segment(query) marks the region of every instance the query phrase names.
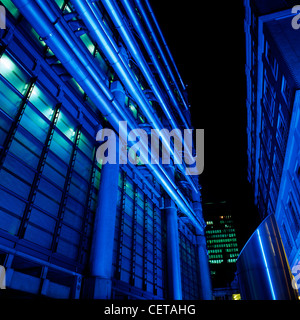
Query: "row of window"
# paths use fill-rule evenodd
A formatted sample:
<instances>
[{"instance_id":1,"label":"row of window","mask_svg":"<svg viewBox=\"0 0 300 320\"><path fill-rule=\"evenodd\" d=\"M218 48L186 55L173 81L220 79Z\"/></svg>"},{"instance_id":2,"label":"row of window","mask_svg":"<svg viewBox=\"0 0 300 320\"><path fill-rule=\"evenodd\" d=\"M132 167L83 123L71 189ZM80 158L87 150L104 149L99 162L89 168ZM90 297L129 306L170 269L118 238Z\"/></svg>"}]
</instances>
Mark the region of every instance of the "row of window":
<instances>
[{"instance_id":1,"label":"row of window","mask_svg":"<svg viewBox=\"0 0 300 320\"><path fill-rule=\"evenodd\" d=\"M223 249L208 249L208 253L210 254L213 253L211 254L218 253L222 253L223 251ZM231 249L226 249L226 252L238 252L238 248L233 248Z\"/></svg>"},{"instance_id":2,"label":"row of window","mask_svg":"<svg viewBox=\"0 0 300 320\"><path fill-rule=\"evenodd\" d=\"M223 243L225 242L217 243L208 243L208 240L207 242L209 250L211 248L227 248L238 247L237 243Z\"/></svg>"},{"instance_id":3,"label":"row of window","mask_svg":"<svg viewBox=\"0 0 300 320\"><path fill-rule=\"evenodd\" d=\"M208 263L213 264L220 264L224 262L224 260L222 259L213 259L208 261L210 262ZM227 261L226 259L227 263L236 263L236 260L238 259L227 259Z\"/></svg>"},{"instance_id":4,"label":"row of window","mask_svg":"<svg viewBox=\"0 0 300 320\"><path fill-rule=\"evenodd\" d=\"M209 258L210 260L213 259L224 258L225 254L209 254ZM239 255L236 253L231 254L227 255L231 258L237 257Z\"/></svg>"},{"instance_id":5,"label":"row of window","mask_svg":"<svg viewBox=\"0 0 300 320\"><path fill-rule=\"evenodd\" d=\"M226 225L225 228L227 229L224 229L220 230L221 229L206 230L206 234L218 234L231 232L235 232L235 229L231 228L230 229L229 226ZM228 227L229 228L226 228L226 226Z\"/></svg>"},{"instance_id":6,"label":"row of window","mask_svg":"<svg viewBox=\"0 0 300 320\"><path fill-rule=\"evenodd\" d=\"M211 234L206 238L211 239L222 238L226 238L230 237L228 238L236 237L236 234L234 233L218 233L216 234Z\"/></svg>"},{"instance_id":7,"label":"row of window","mask_svg":"<svg viewBox=\"0 0 300 320\"><path fill-rule=\"evenodd\" d=\"M210 240L212 239L207 239L207 243L210 244L225 243L232 242L236 242L237 240L236 238L232 238L230 239L224 238L226 239L218 239Z\"/></svg>"}]
</instances>

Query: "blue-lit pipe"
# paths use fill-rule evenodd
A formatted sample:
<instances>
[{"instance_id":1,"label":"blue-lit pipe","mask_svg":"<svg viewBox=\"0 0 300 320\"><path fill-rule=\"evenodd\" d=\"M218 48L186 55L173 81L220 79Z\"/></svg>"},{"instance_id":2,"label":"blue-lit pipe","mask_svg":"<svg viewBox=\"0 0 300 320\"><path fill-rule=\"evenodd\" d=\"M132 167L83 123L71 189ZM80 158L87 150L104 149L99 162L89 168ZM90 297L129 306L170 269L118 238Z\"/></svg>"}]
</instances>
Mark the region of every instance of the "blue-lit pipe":
<instances>
[{"instance_id":1,"label":"blue-lit pipe","mask_svg":"<svg viewBox=\"0 0 300 320\"><path fill-rule=\"evenodd\" d=\"M180 259L179 252L180 254L179 245L178 223L177 210L173 200L170 199L165 202L169 202L165 208L166 222L167 253L168 279L168 298L174 300L182 300L182 284L181 280Z\"/></svg>"},{"instance_id":2,"label":"blue-lit pipe","mask_svg":"<svg viewBox=\"0 0 300 320\"><path fill-rule=\"evenodd\" d=\"M39 34L68 71L92 100L102 113L117 131L119 130L119 125L120 121L127 121L130 127L131 122L122 111L123 108L116 102L112 106L113 101L109 100L101 90L95 81L88 72L85 67L75 55L67 44L44 13L33 0L13 0L14 4L25 18L30 22L34 29L38 31ZM149 164L148 167L154 175L156 179L164 185L165 189L170 196L176 203L182 212L187 215L195 226L201 226L200 222L181 192L173 182L161 165L155 165ZM130 129L135 129L134 124Z\"/></svg>"},{"instance_id":3,"label":"blue-lit pipe","mask_svg":"<svg viewBox=\"0 0 300 320\"><path fill-rule=\"evenodd\" d=\"M109 14L114 24L122 38L125 44L130 51L136 62L142 72L152 91L159 102L166 116L170 123L173 128L178 128L178 125L171 112L168 106L156 81L153 77L152 73L139 48L136 42L124 21L122 18L121 14L116 6L114 1L108 0L101 0L106 10ZM91 2L91 0L88 1Z\"/></svg>"},{"instance_id":4,"label":"blue-lit pipe","mask_svg":"<svg viewBox=\"0 0 300 320\"><path fill-rule=\"evenodd\" d=\"M116 50L117 46L111 36L106 32L106 28L103 22L97 13L94 6L89 4L84 0L72 0L72 3L92 35L97 42L102 51L104 52L110 63L116 72L119 78L141 109L153 128L162 129L161 123L154 111L148 100L147 100L130 68L124 61L123 57ZM171 148L171 155L177 160L178 166L182 173L185 174L186 167L181 163L180 155L175 152L173 148ZM191 179L189 175L185 175L187 180L195 191L198 192L198 191L194 183ZM164 145L168 146L168 138L162 133L162 141Z\"/></svg>"},{"instance_id":5,"label":"blue-lit pipe","mask_svg":"<svg viewBox=\"0 0 300 320\"><path fill-rule=\"evenodd\" d=\"M87 49L78 39L75 35L66 28L62 22L62 18L57 10L53 10L48 3L43 0L36 0L37 3L43 11L55 28L66 42L75 55L83 65L105 95L112 103L118 112L126 117L129 127L133 128L137 126L130 119L130 114L128 110L123 108L114 98L114 96L109 89L105 83L105 77L102 73L99 68L96 67L90 53Z\"/></svg>"},{"instance_id":6,"label":"blue-lit pipe","mask_svg":"<svg viewBox=\"0 0 300 320\"><path fill-rule=\"evenodd\" d=\"M158 73L167 92L176 109L184 123L185 127L189 128L185 118L181 111L181 108L173 91L169 84L168 80L167 80L163 70L153 49L149 39L138 17L136 12L128 0L120 0L123 5L134 26L146 49L150 58L158 71Z\"/></svg>"},{"instance_id":7,"label":"blue-lit pipe","mask_svg":"<svg viewBox=\"0 0 300 320\"><path fill-rule=\"evenodd\" d=\"M168 105L158 85L156 80L155 80L151 71L140 50L138 45L132 35L123 19L122 15L114 1L108 0L102 0L103 5L110 16L114 24L122 38L125 44L130 51L136 62L143 74L151 89L161 106L164 112L172 127L175 129L179 128L177 122L172 114ZM93 8L93 0L88 0L91 8L95 15L100 16L96 6ZM182 118L186 129L190 127L186 122L185 118ZM187 157L193 157L189 149Z\"/></svg>"},{"instance_id":8,"label":"blue-lit pipe","mask_svg":"<svg viewBox=\"0 0 300 320\"><path fill-rule=\"evenodd\" d=\"M149 31L162 59L169 73L178 92L179 93L185 108L187 110L189 106L188 105L178 85L172 70L169 64L164 52L161 47L159 41L150 21L141 1L139 0L135 0L135 2L138 8L140 13L143 17ZM148 7L148 11L152 16L153 18L154 15L151 8ZM179 77L179 73L175 64L174 60L173 60L172 61L175 67L175 69ZM168 51L168 48L163 38L162 40ZM172 56L169 58L173 59ZM156 20L153 21L156 23Z\"/></svg>"},{"instance_id":9,"label":"blue-lit pipe","mask_svg":"<svg viewBox=\"0 0 300 320\"><path fill-rule=\"evenodd\" d=\"M186 90L186 87L182 79L178 70L175 62L171 52L170 51L166 42L163 34L161 30L151 6L148 0L145 0L146 5L148 8L149 13L150 13L153 20L161 38L162 42L163 43L171 61L179 79L183 90Z\"/></svg>"}]
</instances>

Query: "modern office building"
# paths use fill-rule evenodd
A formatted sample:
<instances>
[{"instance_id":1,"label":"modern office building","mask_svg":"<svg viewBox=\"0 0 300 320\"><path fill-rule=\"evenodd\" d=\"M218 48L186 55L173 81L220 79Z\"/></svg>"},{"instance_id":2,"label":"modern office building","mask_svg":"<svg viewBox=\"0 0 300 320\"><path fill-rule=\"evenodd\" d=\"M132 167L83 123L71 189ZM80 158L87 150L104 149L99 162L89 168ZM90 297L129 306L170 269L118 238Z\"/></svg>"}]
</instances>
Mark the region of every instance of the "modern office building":
<instances>
[{"instance_id":1,"label":"modern office building","mask_svg":"<svg viewBox=\"0 0 300 320\"><path fill-rule=\"evenodd\" d=\"M204 233L205 225L202 215L201 192L197 175L187 175L185 162L177 164L175 152L171 152L171 164L154 163L144 164L141 152L132 153L137 162L98 163L97 152L104 143L97 134L103 128L125 135L124 122L129 130L140 129L149 134L151 129L192 129L186 90L150 5L149 1L129 0L114 1L60 0L43 1L4 0L0 3L5 7L6 27L0 31L0 264L5 267L6 289L1 291L2 296L5 292L60 298L143 299L211 299L211 289L206 242ZM167 136L161 134L162 148L168 146Z\"/></svg>"},{"instance_id":2,"label":"modern office building","mask_svg":"<svg viewBox=\"0 0 300 320\"><path fill-rule=\"evenodd\" d=\"M235 223L229 206L226 202L215 202L213 203L207 203L203 204L204 218L207 225L205 232L209 257L209 263L211 275L213 289L230 287L231 282L233 281L236 269L235 265L239 252Z\"/></svg>"},{"instance_id":3,"label":"modern office building","mask_svg":"<svg viewBox=\"0 0 300 320\"><path fill-rule=\"evenodd\" d=\"M262 220L270 214L274 213L278 224L285 250L291 269L299 263L300 232L300 152L299 92L300 86L300 57L299 30L293 27L298 20L292 8L297 5L297 1L253 1L245 0L246 65L247 87L248 133L248 179L253 184L255 200Z\"/></svg>"}]
</instances>

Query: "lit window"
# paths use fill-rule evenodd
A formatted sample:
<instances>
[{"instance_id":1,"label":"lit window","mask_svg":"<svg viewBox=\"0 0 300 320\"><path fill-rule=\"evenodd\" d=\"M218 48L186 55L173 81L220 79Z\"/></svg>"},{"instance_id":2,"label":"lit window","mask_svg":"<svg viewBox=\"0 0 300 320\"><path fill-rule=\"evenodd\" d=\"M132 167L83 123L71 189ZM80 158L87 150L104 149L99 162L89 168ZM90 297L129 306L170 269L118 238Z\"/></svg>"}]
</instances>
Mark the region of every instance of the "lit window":
<instances>
[{"instance_id":1,"label":"lit window","mask_svg":"<svg viewBox=\"0 0 300 320\"><path fill-rule=\"evenodd\" d=\"M291 89L284 76L282 78L282 85L281 89L284 99L285 99L288 106L290 105L291 93Z\"/></svg>"},{"instance_id":2,"label":"lit window","mask_svg":"<svg viewBox=\"0 0 300 320\"><path fill-rule=\"evenodd\" d=\"M0 74L16 88L20 93L25 94L27 88L30 81L30 78L28 74L20 68L18 66L8 55L4 53L1 58L0 61Z\"/></svg>"}]
</instances>

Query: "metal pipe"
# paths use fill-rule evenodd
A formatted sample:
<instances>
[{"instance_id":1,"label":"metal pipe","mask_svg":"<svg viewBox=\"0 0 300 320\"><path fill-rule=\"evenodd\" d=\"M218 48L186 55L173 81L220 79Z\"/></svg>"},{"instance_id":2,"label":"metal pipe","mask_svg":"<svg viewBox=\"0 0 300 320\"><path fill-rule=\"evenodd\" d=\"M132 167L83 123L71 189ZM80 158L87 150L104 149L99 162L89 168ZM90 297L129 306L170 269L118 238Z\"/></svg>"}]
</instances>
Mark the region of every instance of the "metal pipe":
<instances>
[{"instance_id":1,"label":"metal pipe","mask_svg":"<svg viewBox=\"0 0 300 320\"><path fill-rule=\"evenodd\" d=\"M124 21L121 13L114 1L108 0L101 0L106 10L109 14L115 26L118 30L125 44L130 51L135 61L139 67L152 90L152 91L160 104L167 118L171 124L172 128L177 129L178 125L161 91L157 82L154 78L152 73L139 48L139 47ZM93 6L94 0L88 0L90 7L94 7ZM188 157L192 158L192 155L188 149ZM190 126L185 122L186 128ZM95 10L97 10L97 6L94 6ZM99 16L99 12L97 15Z\"/></svg>"},{"instance_id":2,"label":"metal pipe","mask_svg":"<svg viewBox=\"0 0 300 320\"><path fill-rule=\"evenodd\" d=\"M43 11L55 28L67 43L70 48L83 65L100 88L104 93L106 97L110 100L119 113L125 113L129 124L131 123L130 128L135 126L130 119L129 112L120 105L114 98L114 96L106 85L104 75L100 71L100 69L95 66L95 63L92 59L89 51L77 40L76 36L65 27L63 23L62 18L57 10L54 11L44 0L36 0L37 3Z\"/></svg>"},{"instance_id":3,"label":"metal pipe","mask_svg":"<svg viewBox=\"0 0 300 320\"><path fill-rule=\"evenodd\" d=\"M174 105L176 109L184 123L185 127L187 128L189 127L178 103L177 99L166 78L164 74L164 70L162 69L157 57L153 49L149 39L139 19L136 12L128 0L121 0L121 2L124 7L134 26L141 39L150 58L153 63L158 71L160 78Z\"/></svg>"},{"instance_id":4,"label":"metal pipe","mask_svg":"<svg viewBox=\"0 0 300 320\"><path fill-rule=\"evenodd\" d=\"M45 14L33 0L13 0L14 4L25 18L29 21L33 27L50 48L66 69L74 78L95 104L116 130L120 130L119 125L120 121L128 120L122 111L123 108L116 102L109 100L78 58L55 28L55 26L50 22ZM149 164L148 167L154 175L157 180L163 183L166 191L176 203L183 213L187 215L195 226L201 226L200 222L180 191L172 181L162 166Z\"/></svg>"},{"instance_id":5,"label":"metal pipe","mask_svg":"<svg viewBox=\"0 0 300 320\"><path fill-rule=\"evenodd\" d=\"M179 128L173 116L170 111L170 109L167 105L160 89L157 83L154 79L151 71L140 50L135 40L123 19L121 14L118 9L114 1L107 0L101 0L106 10L109 14L115 26L118 30L125 44L130 51L140 69L153 92L155 96L159 102L167 118L171 124L173 128ZM92 0L88 1L92 3Z\"/></svg>"},{"instance_id":6,"label":"metal pipe","mask_svg":"<svg viewBox=\"0 0 300 320\"><path fill-rule=\"evenodd\" d=\"M172 70L170 66L163 50L159 42L159 41L146 12L143 6L143 3L139 0L135 0L135 2L138 8L140 13L143 17L147 27L155 44L164 63L164 64L168 71L181 98L183 103L186 111L189 107L178 85ZM162 40L166 48L170 55L171 60L179 77L179 73L172 56L168 49L167 45L164 39L164 37ZM152 17L153 18L154 16L152 9L148 7L148 10ZM159 26L158 25L157 21L153 19L155 23L157 27ZM159 31L160 33L160 29L158 28ZM182 82L181 78L180 79Z\"/></svg>"},{"instance_id":7,"label":"metal pipe","mask_svg":"<svg viewBox=\"0 0 300 320\"><path fill-rule=\"evenodd\" d=\"M150 124L154 128L163 129L161 123L150 104L147 100L130 68L124 61L123 57L116 50L117 46L111 36L110 37L106 31L106 27L95 10L95 7L91 5L85 0L72 0L72 3L84 22L94 39L105 54L118 76L120 80L126 87L130 94L138 105L139 105ZM171 148L171 153L181 172L185 174L186 170L185 166L181 163L180 155L174 152L174 148ZM198 192L198 191L194 183L190 178L190 176L186 175L187 180L195 191ZM162 141L165 146L169 145L167 137L162 133ZM173 182L169 179L171 183Z\"/></svg>"},{"instance_id":8,"label":"metal pipe","mask_svg":"<svg viewBox=\"0 0 300 320\"><path fill-rule=\"evenodd\" d=\"M151 15L157 29L161 38L162 42L163 43L171 61L176 72L180 81L183 90L186 90L186 87L182 79L178 70L175 62L171 52L170 51L167 44L162 32L156 18L152 8L148 0L145 0L145 2L148 8L148 10Z\"/></svg>"}]
</instances>

